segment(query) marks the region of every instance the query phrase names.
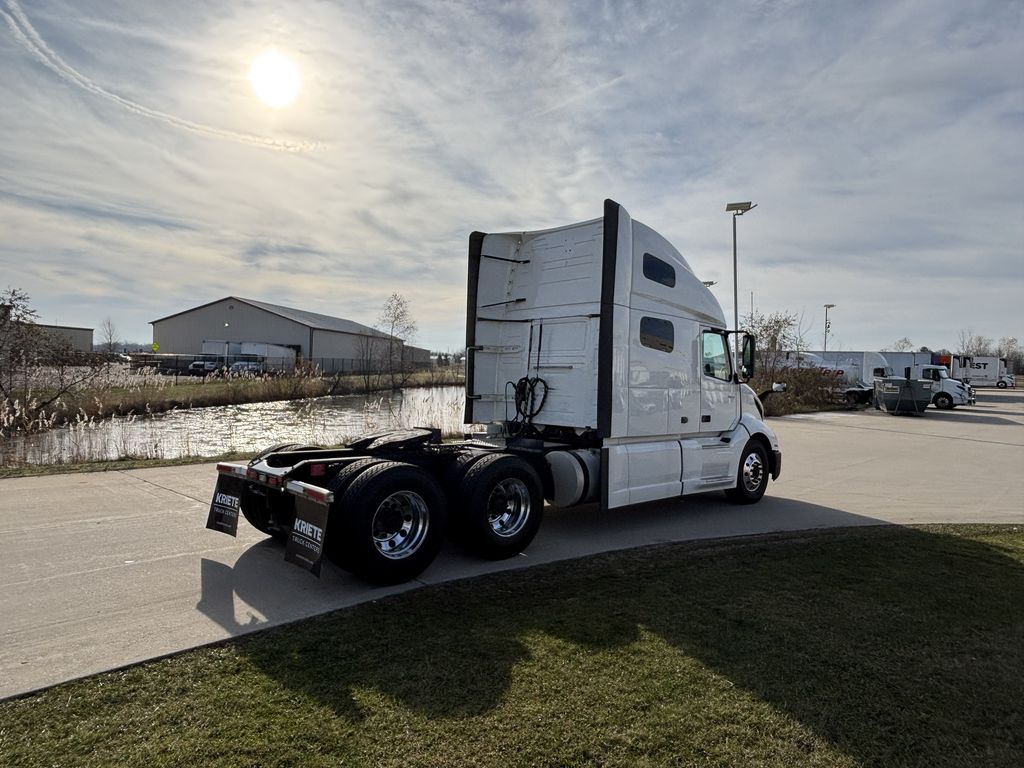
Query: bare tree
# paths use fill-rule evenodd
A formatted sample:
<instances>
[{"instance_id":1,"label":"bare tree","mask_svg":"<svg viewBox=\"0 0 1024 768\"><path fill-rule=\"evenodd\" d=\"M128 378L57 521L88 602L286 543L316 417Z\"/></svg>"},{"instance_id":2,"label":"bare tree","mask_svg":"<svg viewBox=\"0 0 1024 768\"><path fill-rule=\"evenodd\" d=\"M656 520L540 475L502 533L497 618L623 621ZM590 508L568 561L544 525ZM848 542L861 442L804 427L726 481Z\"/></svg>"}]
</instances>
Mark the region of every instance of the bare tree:
<instances>
[{"instance_id":1,"label":"bare tree","mask_svg":"<svg viewBox=\"0 0 1024 768\"><path fill-rule=\"evenodd\" d=\"M405 384L414 367L403 361L403 346L414 339L417 332L417 321L412 317L409 299L401 294L393 293L385 302L379 315L376 328L386 336L383 342L385 349L384 361L391 386L394 390Z\"/></svg>"},{"instance_id":2,"label":"bare tree","mask_svg":"<svg viewBox=\"0 0 1024 768\"><path fill-rule=\"evenodd\" d=\"M1011 356L1020 349L1019 340L1015 337L1001 337L996 345L997 354L1002 357L1009 357Z\"/></svg>"},{"instance_id":3,"label":"bare tree","mask_svg":"<svg viewBox=\"0 0 1024 768\"><path fill-rule=\"evenodd\" d=\"M356 344L358 372L362 379L364 393L379 389L381 375L384 370L384 354L386 350L383 335L366 334L359 337Z\"/></svg>"},{"instance_id":4,"label":"bare tree","mask_svg":"<svg viewBox=\"0 0 1024 768\"><path fill-rule=\"evenodd\" d=\"M965 355L993 355L993 339L977 334L975 334L971 328L966 328L959 331L958 342L958 353Z\"/></svg>"},{"instance_id":5,"label":"bare tree","mask_svg":"<svg viewBox=\"0 0 1024 768\"><path fill-rule=\"evenodd\" d=\"M1007 359L1008 366L1008 370L1018 374L1024 372L1024 348L1021 347L1016 337L1001 337L997 345L997 352L999 356Z\"/></svg>"},{"instance_id":6,"label":"bare tree","mask_svg":"<svg viewBox=\"0 0 1024 768\"><path fill-rule=\"evenodd\" d=\"M801 326L800 319L796 314L782 311L766 315L757 310L743 319L743 327L747 329L756 337L758 370L766 379L772 379L778 375L779 370L787 366L787 354L791 352L800 352L806 350L805 331Z\"/></svg>"},{"instance_id":7,"label":"bare tree","mask_svg":"<svg viewBox=\"0 0 1024 768\"><path fill-rule=\"evenodd\" d=\"M68 341L41 328L35 322L37 315L30 305L28 295L15 287L0 291L0 436L44 430L59 419L57 409L65 396L91 384L105 367L99 356L74 350Z\"/></svg>"},{"instance_id":8,"label":"bare tree","mask_svg":"<svg viewBox=\"0 0 1024 768\"><path fill-rule=\"evenodd\" d=\"M99 331L101 344L100 345L101 350L108 353L112 353L116 352L123 342L120 338L117 327L108 315L100 324Z\"/></svg>"},{"instance_id":9,"label":"bare tree","mask_svg":"<svg viewBox=\"0 0 1024 768\"><path fill-rule=\"evenodd\" d=\"M903 352L911 350L914 346L912 341L907 337L902 337L886 347L882 352L888 351Z\"/></svg>"}]
</instances>

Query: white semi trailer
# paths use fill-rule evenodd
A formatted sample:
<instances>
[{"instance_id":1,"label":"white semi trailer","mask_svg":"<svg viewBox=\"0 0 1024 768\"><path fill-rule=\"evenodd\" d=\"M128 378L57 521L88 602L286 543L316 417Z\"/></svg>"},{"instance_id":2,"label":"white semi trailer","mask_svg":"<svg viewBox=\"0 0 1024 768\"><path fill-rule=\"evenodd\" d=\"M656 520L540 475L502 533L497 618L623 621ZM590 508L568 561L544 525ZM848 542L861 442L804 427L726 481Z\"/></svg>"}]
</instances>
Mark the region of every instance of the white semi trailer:
<instances>
[{"instance_id":1,"label":"white semi trailer","mask_svg":"<svg viewBox=\"0 0 1024 768\"><path fill-rule=\"evenodd\" d=\"M756 503L781 471L781 451L756 395L744 382L753 372L754 338L742 333L742 366L731 356L732 338L719 304L668 240L634 219L616 202L607 199L602 218L544 231L470 235L466 335L467 349L466 424L482 425L462 442L444 444L436 430L409 430L366 436L341 449L277 445L247 464L221 464L207 526L234 534L239 513L259 529L286 542L285 558L318 574L322 556L377 584L413 579L433 560L447 531L469 549L486 558L506 558L525 550L539 529L545 500L558 507L599 501L602 509L719 490L738 503Z\"/></svg>"},{"instance_id":2,"label":"white semi trailer","mask_svg":"<svg viewBox=\"0 0 1024 768\"><path fill-rule=\"evenodd\" d=\"M892 376L892 370L886 358L878 352L786 352L784 367L814 368L835 377L835 394L849 404L866 404L872 402L874 395L874 379Z\"/></svg>"}]
</instances>

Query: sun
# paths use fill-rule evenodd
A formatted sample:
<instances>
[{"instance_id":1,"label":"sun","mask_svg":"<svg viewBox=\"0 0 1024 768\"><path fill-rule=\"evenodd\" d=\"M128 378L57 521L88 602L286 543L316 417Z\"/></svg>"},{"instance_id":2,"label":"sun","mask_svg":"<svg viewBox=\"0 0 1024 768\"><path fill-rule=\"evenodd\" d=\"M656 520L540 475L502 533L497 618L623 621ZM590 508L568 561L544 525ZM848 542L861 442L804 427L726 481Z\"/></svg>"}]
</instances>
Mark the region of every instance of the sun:
<instances>
[{"instance_id":1,"label":"sun","mask_svg":"<svg viewBox=\"0 0 1024 768\"><path fill-rule=\"evenodd\" d=\"M300 88L300 80L297 68L287 57L272 48L255 59L250 68L249 79L254 92L266 104L276 109L287 106L296 98Z\"/></svg>"}]
</instances>

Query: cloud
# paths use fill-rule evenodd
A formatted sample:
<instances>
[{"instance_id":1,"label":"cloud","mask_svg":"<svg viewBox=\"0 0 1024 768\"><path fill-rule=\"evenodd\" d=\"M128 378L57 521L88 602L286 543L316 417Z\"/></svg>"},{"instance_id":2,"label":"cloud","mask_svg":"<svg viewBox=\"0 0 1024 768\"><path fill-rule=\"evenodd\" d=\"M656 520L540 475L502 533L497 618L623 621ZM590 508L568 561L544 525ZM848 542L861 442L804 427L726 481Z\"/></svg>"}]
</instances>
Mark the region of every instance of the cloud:
<instances>
[{"instance_id":1,"label":"cloud","mask_svg":"<svg viewBox=\"0 0 1024 768\"><path fill-rule=\"evenodd\" d=\"M739 226L740 295L766 309L805 310L810 321L826 300L838 303L845 343L873 348L905 335L933 346L949 345L948 326L971 325L987 336L1024 335L1015 306L1023 286L1024 225L1015 197L1024 161L1024 89L1019 75L1024 39L1020 14L998 0L970 9L951 2L866 2L849 9L797 1L716 6L698 2L473 4L422 2L259 0L210 13L204 4L39 0L27 28L6 0L0 7L14 36L0 34L0 115L5 129L0 162L0 269L29 290L43 311L86 326L117 312L145 338L146 320L234 292L372 323L381 302L395 289L411 296L426 345L460 345L468 232L540 229L600 216L602 199L613 197L676 244L703 278L715 279L726 315L731 316L731 224L724 203L749 198L760 204ZM270 44L291 52L303 73L303 94L291 108L272 113L254 102L242 74L252 56ZM266 152L263 147L189 129L110 102L115 95L133 105L166 104L162 112L247 135L327 137L318 152ZM90 296L107 284L118 309L96 315L94 304L74 305L76 272Z\"/></svg>"},{"instance_id":2,"label":"cloud","mask_svg":"<svg viewBox=\"0 0 1024 768\"><path fill-rule=\"evenodd\" d=\"M89 93L106 99L137 115L159 121L171 126L206 136L274 150L293 152L306 152L319 148L318 142L297 142L236 132L198 123L147 107L111 92L97 84L68 64L49 47L33 26L16 0L6 0L7 12L0 10L0 14L8 24L16 40L41 63L67 82L77 86Z\"/></svg>"}]
</instances>

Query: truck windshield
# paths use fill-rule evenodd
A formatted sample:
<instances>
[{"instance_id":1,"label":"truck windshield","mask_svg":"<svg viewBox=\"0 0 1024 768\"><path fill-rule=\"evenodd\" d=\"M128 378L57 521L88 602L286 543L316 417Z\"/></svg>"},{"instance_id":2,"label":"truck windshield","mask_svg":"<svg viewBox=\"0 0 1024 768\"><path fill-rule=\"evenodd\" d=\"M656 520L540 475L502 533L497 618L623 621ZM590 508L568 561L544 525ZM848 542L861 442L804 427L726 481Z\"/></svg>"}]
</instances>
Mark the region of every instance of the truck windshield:
<instances>
[{"instance_id":1,"label":"truck windshield","mask_svg":"<svg viewBox=\"0 0 1024 768\"><path fill-rule=\"evenodd\" d=\"M949 378L948 371L944 368L940 368L937 372L937 377L940 379L944 379Z\"/></svg>"}]
</instances>

